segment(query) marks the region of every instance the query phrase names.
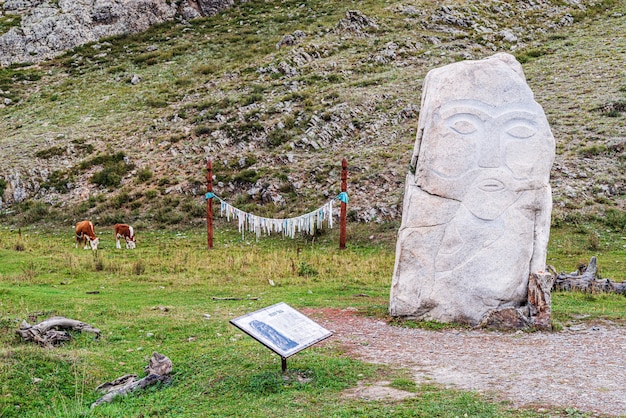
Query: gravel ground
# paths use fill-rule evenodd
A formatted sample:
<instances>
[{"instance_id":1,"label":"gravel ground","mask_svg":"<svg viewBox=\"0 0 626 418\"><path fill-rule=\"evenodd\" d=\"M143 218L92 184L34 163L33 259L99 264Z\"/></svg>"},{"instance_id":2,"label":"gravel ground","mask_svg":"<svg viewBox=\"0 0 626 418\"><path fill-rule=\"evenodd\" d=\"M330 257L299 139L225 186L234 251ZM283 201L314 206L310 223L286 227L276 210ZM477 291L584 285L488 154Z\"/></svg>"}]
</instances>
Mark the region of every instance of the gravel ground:
<instances>
[{"instance_id":1,"label":"gravel ground","mask_svg":"<svg viewBox=\"0 0 626 418\"><path fill-rule=\"evenodd\" d=\"M492 394L502 400L508 400L516 407L552 407L574 408L584 412L613 416L626 416L626 328L610 323L579 324L558 332L512 333L460 329L433 331L392 326L382 320L359 316L354 309L340 310L311 310L306 313L335 334L330 340L346 347L349 353L365 361L409 368L414 374L416 382L436 382L446 387Z\"/></svg>"}]
</instances>

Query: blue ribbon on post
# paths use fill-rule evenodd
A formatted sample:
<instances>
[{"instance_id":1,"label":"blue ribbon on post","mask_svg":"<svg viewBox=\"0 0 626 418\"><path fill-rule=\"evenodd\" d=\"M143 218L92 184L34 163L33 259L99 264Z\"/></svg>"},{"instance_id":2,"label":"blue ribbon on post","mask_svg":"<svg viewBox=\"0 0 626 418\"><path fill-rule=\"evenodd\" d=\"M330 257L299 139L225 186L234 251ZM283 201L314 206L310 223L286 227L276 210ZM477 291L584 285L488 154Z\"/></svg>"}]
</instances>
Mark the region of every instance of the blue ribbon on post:
<instances>
[{"instance_id":1,"label":"blue ribbon on post","mask_svg":"<svg viewBox=\"0 0 626 418\"><path fill-rule=\"evenodd\" d=\"M211 192L207 192L205 195L205 199L207 200L215 197L217 196L215 194Z\"/></svg>"},{"instance_id":2,"label":"blue ribbon on post","mask_svg":"<svg viewBox=\"0 0 626 418\"><path fill-rule=\"evenodd\" d=\"M336 198L342 202L346 204L348 204L348 196L347 192L341 192Z\"/></svg>"}]
</instances>

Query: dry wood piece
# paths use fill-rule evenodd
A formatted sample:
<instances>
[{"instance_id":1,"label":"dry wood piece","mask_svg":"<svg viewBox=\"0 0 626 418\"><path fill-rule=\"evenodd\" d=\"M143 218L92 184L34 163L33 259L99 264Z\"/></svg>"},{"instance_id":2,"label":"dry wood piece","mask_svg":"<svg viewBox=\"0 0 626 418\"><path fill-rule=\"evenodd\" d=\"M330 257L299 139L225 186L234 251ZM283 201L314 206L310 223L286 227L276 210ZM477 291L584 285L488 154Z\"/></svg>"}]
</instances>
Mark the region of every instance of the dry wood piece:
<instances>
[{"instance_id":1,"label":"dry wood piece","mask_svg":"<svg viewBox=\"0 0 626 418\"><path fill-rule=\"evenodd\" d=\"M547 267L553 272L556 277L553 288L558 291L580 291L592 293L602 292L613 293L618 293L626 295L626 282L614 282L609 279L597 279L597 260L594 255L587 266L583 266L577 271L569 274L563 273L558 274L552 265Z\"/></svg>"},{"instance_id":2,"label":"dry wood piece","mask_svg":"<svg viewBox=\"0 0 626 418\"><path fill-rule=\"evenodd\" d=\"M212 300L257 300L260 298L256 297L250 297L246 298L236 297L212 297Z\"/></svg>"},{"instance_id":3,"label":"dry wood piece","mask_svg":"<svg viewBox=\"0 0 626 418\"><path fill-rule=\"evenodd\" d=\"M528 288L528 296L529 314L531 323L535 328L545 330L551 330L551 291L555 277L551 274L546 272L530 273Z\"/></svg>"},{"instance_id":4,"label":"dry wood piece","mask_svg":"<svg viewBox=\"0 0 626 418\"><path fill-rule=\"evenodd\" d=\"M42 346L50 347L71 339L71 335L67 332L61 330L69 330L95 333L97 339L100 335L100 330L89 325L83 322L68 318L55 316L45 320L35 325L31 325L24 321L22 323L19 330L15 331L26 341L33 341Z\"/></svg>"},{"instance_id":5,"label":"dry wood piece","mask_svg":"<svg viewBox=\"0 0 626 418\"><path fill-rule=\"evenodd\" d=\"M508 307L491 310L484 315L477 327L502 330L510 330L523 329L531 327L542 330L551 330L551 291L554 279L553 275L543 271L535 273L531 273L529 277L527 298L528 306L519 308Z\"/></svg>"},{"instance_id":6,"label":"dry wood piece","mask_svg":"<svg viewBox=\"0 0 626 418\"><path fill-rule=\"evenodd\" d=\"M103 403L110 402L117 396L123 396L138 389L143 389L158 382L167 382L171 379L169 375L172 369L172 361L167 357L157 352L153 352L151 359L145 369L147 376L137 381L137 375L131 374L122 376L112 381L101 384L95 389L105 394L92 404L91 409Z\"/></svg>"}]
</instances>

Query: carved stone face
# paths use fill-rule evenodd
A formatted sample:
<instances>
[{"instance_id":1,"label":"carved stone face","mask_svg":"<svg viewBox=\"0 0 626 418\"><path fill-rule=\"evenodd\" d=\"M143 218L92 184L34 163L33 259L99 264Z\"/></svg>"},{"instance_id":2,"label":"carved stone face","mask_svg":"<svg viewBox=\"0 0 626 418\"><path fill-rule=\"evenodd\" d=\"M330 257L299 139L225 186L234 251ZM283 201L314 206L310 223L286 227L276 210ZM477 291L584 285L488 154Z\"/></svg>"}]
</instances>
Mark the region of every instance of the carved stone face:
<instances>
[{"instance_id":1,"label":"carved stone face","mask_svg":"<svg viewBox=\"0 0 626 418\"><path fill-rule=\"evenodd\" d=\"M390 314L397 316L478 324L486 313L502 307L521 307L527 302L528 273L545 269L551 206L550 171L554 155L554 140L545 115L527 84L520 64L509 54L500 53L484 60L459 62L433 70L425 78L416 141L411 163L416 172L408 174L403 209L403 220L399 231L396 260L390 298Z\"/></svg>"},{"instance_id":2,"label":"carved stone face","mask_svg":"<svg viewBox=\"0 0 626 418\"><path fill-rule=\"evenodd\" d=\"M546 118L540 106L535 102L529 89L512 83L516 101L506 102L497 99L506 92L497 90L503 88L497 83L483 85L476 93L471 89L461 96L465 98L439 101L440 105L431 110L431 116L424 128L424 137L420 150L418 165L419 184L426 190L438 195L461 201L468 210L477 217L486 220L493 220L518 199L524 191L534 189L546 182L553 157L554 141ZM485 91L490 91L495 100L484 101Z\"/></svg>"}]
</instances>

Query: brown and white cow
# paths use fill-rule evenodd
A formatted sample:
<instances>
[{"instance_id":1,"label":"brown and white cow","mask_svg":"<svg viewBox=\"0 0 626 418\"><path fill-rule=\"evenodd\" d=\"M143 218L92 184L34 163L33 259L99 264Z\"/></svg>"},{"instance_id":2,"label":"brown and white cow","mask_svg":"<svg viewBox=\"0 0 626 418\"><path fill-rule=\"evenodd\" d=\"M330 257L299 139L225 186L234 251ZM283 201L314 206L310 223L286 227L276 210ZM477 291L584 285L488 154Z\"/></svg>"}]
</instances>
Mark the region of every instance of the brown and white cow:
<instances>
[{"instance_id":1,"label":"brown and white cow","mask_svg":"<svg viewBox=\"0 0 626 418\"><path fill-rule=\"evenodd\" d=\"M133 227L126 224L117 224L114 226L114 230L116 241L116 248L121 250L120 238L124 238L126 243L126 249L134 249L136 245L135 236Z\"/></svg>"},{"instance_id":2,"label":"brown and white cow","mask_svg":"<svg viewBox=\"0 0 626 418\"><path fill-rule=\"evenodd\" d=\"M93 223L87 219L76 224L76 248L78 248L79 243L84 244L84 249L88 249L97 250L99 239L95 236L95 232ZM89 243L89 245L86 244Z\"/></svg>"}]
</instances>

